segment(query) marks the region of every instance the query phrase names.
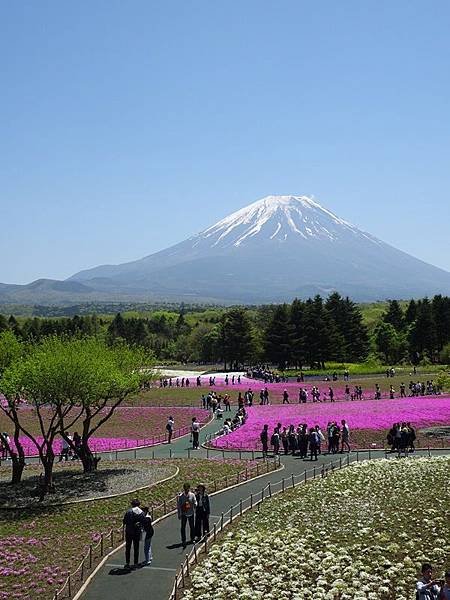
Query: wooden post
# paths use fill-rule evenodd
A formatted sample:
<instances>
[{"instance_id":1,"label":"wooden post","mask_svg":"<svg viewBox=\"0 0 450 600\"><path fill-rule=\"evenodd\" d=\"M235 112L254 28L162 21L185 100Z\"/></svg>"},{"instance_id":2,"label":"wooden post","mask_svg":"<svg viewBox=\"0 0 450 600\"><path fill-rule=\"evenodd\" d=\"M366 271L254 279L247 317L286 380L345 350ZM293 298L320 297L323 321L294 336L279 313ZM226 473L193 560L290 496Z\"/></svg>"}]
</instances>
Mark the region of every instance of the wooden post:
<instances>
[{"instance_id":1,"label":"wooden post","mask_svg":"<svg viewBox=\"0 0 450 600\"><path fill-rule=\"evenodd\" d=\"M316 468L314 465L313 472L313 479L317 478L316 477Z\"/></svg>"},{"instance_id":2,"label":"wooden post","mask_svg":"<svg viewBox=\"0 0 450 600\"><path fill-rule=\"evenodd\" d=\"M197 550L197 546L198 545L194 544L194 555L195 563L198 564ZM215 525L214 526L215 528Z\"/></svg>"},{"instance_id":3,"label":"wooden post","mask_svg":"<svg viewBox=\"0 0 450 600\"><path fill-rule=\"evenodd\" d=\"M242 454L240 449L239 452L239 460L242 460Z\"/></svg>"},{"instance_id":4,"label":"wooden post","mask_svg":"<svg viewBox=\"0 0 450 600\"><path fill-rule=\"evenodd\" d=\"M257 463L256 467L256 471L258 477L259 475L259 466Z\"/></svg>"},{"instance_id":5,"label":"wooden post","mask_svg":"<svg viewBox=\"0 0 450 600\"><path fill-rule=\"evenodd\" d=\"M170 447L169 452L169 458L172 458L172 450Z\"/></svg>"},{"instance_id":6,"label":"wooden post","mask_svg":"<svg viewBox=\"0 0 450 600\"><path fill-rule=\"evenodd\" d=\"M243 501L244 500L240 499L240 516L242 516L243 512Z\"/></svg>"},{"instance_id":7,"label":"wooden post","mask_svg":"<svg viewBox=\"0 0 450 600\"><path fill-rule=\"evenodd\" d=\"M356 453L356 457L358 463L359 461L359 452L357 449Z\"/></svg>"},{"instance_id":8,"label":"wooden post","mask_svg":"<svg viewBox=\"0 0 450 600\"><path fill-rule=\"evenodd\" d=\"M207 458L209 458L209 447L207 447L206 452Z\"/></svg>"},{"instance_id":9,"label":"wooden post","mask_svg":"<svg viewBox=\"0 0 450 600\"><path fill-rule=\"evenodd\" d=\"M155 457L155 453L153 449L152 451L152 458L154 461Z\"/></svg>"},{"instance_id":10,"label":"wooden post","mask_svg":"<svg viewBox=\"0 0 450 600\"><path fill-rule=\"evenodd\" d=\"M307 480L307 473L305 469L304 474L304 481L306 484Z\"/></svg>"},{"instance_id":11,"label":"wooden post","mask_svg":"<svg viewBox=\"0 0 450 600\"><path fill-rule=\"evenodd\" d=\"M231 506L230 509L230 518L229 522L230 524L232 523L233 515L233 506Z\"/></svg>"},{"instance_id":12,"label":"wooden post","mask_svg":"<svg viewBox=\"0 0 450 600\"><path fill-rule=\"evenodd\" d=\"M68 594L70 600L72 597L72 592L71 579L71 575L69 574L67 582L68 586Z\"/></svg>"},{"instance_id":13,"label":"wooden post","mask_svg":"<svg viewBox=\"0 0 450 600\"><path fill-rule=\"evenodd\" d=\"M293 472L291 475L292 484L292 488L296 487L295 486L295 480Z\"/></svg>"},{"instance_id":14,"label":"wooden post","mask_svg":"<svg viewBox=\"0 0 450 600\"><path fill-rule=\"evenodd\" d=\"M272 497L271 487L271 483L269 482L268 486L269 496L270 497Z\"/></svg>"},{"instance_id":15,"label":"wooden post","mask_svg":"<svg viewBox=\"0 0 450 600\"><path fill-rule=\"evenodd\" d=\"M104 549L104 535L105 534L101 533L100 542L100 553L101 557L103 557Z\"/></svg>"},{"instance_id":16,"label":"wooden post","mask_svg":"<svg viewBox=\"0 0 450 600\"><path fill-rule=\"evenodd\" d=\"M186 558L185 562L186 566L186 572L188 577L190 577L189 559L189 557L186 553Z\"/></svg>"},{"instance_id":17,"label":"wooden post","mask_svg":"<svg viewBox=\"0 0 450 600\"><path fill-rule=\"evenodd\" d=\"M216 523L214 523L213 530L213 537L214 541L216 541L217 531Z\"/></svg>"},{"instance_id":18,"label":"wooden post","mask_svg":"<svg viewBox=\"0 0 450 600\"><path fill-rule=\"evenodd\" d=\"M254 460L255 459L254 450L252 450L252 460Z\"/></svg>"},{"instance_id":19,"label":"wooden post","mask_svg":"<svg viewBox=\"0 0 450 600\"><path fill-rule=\"evenodd\" d=\"M228 483L227 476L224 477L225 481L225 488L228 487Z\"/></svg>"},{"instance_id":20,"label":"wooden post","mask_svg":"<svg viewBox=\"0 0 450 600\"><path fill-rule=\"evenodd\" d=\"M253 495L251 492L250 497L250 509L253 509Z\"/></svg>"},{"instance_id":21,"label":"wooden post","mask_svg":"<svg viewBox=\"0 0 450 600\"><path fill-rule=\"evenodd\" d=\"M224 514L222 511L221 516L221 530L223 529L224 523Z\"/></svg>"},{"instance_id":22,"label":"wooden post","mask_svg":"<svg viewBox=\"0 0 450 600\"><path fill-rule=\"evenodd\" d=\"M111 530L110 537L110 542L111 548L114 548L114 532L115 531Z\"/></svg>"},{"instance_id":23,"label":"wooden post","mask_svg":"<svg viewBox=\"0 0 450 600\"><path fill-rule=\"evenodd\" d=\"M134 452L134 459L138 458L137 457L137 450L135 447Z\"/></svg>"},{"instance_id":24,"label":"wooden post","mask_svg":"<svg viewBox=\"0 0 450 600\"><path fill-rule=\"evenodd\" d=\"M339 462L339 468L342 469L342 457L340 457Z\"/></svg>"},{"instance_id":25,"label":"wooden post","mask_svg":"<svg viewBox=\"0 0 450 600\"><path fill-rule=\"evenodd\" d=\"M90 545L89 548L89 569L93 568L92 567L92 563L93 553L92 545Z\"/></svg>"},{"instance_id":26,"label":"wooden post","mask_svg":"<svg viewBox=\"0 0 450 600\"><path fill-rule=\"evenodd\" d=\"M184 566L183 562L181 565L181 584L184 589L185 586L184 567Z\"/></svg>"},{"instance_id":27,"label":"wooden post","mask_svg":"<svg viewBox=\"0 0 450 600\"><path fill-rule=\"evenodd\" d=\"M248 478L248 469L246 466L245 473L245 479L247 482Z\"/></svg>"},{"instance_id":28,"label":"wooden post","mask_svg":"<svg viewBox=\"0 0 450 600\"><path fill-rule=\"evenodd\" d=\"M262 488L261 493L261 503L264 499L264 488Z\"/></svg>"},{"instance_id":29,"label":"wooden post","mask_svg":"<svg viewBox=\"0 0 450 600\"><path fill-rule=\"evenodd\" d=\"M208 550L208 536L205 536L204 547L205 554L207 554Z\"/></svg>"},{"instance_id":30,"label":"wooden post","mask_svg":"<svg viewBox=\"0 0 450 600\"><path fill-rule=\"evenodd\" d=\"M283 476L282 481L282 492L286 491L285 490L285 479Z\"/></svg>"},{"instance_id":31,"label":"wooden post","mask_svg":"<svg viewBox=\"0 0 450 600\"><path fill-rule=\"evenodd\" d=\"M349 466L350 462L350 456L351 455L347 454L347 466ZM369 459L370 457L370 448L369 450Z\"/></svg>"}]
</instances>

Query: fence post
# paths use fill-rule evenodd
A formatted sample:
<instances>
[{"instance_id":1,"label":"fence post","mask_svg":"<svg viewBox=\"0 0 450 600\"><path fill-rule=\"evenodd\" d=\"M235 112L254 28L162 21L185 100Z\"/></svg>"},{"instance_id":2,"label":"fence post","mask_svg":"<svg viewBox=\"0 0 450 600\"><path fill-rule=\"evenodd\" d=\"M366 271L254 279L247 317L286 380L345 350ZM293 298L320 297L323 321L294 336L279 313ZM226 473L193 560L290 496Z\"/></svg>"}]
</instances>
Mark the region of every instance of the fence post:
<instances>
[{"instance_id":1,"label":"fence post","mask_svg":"<svg viewBox=\"0 0 450 600\"><path fill-rule=\"evenodd\" d=\"M304 481L306 484L307 480L307 473L305 469L304 474Z\"/></svg>"},{"instance_id":2,"label":"fence post","mask_svg":"<svg viewBox=\"0 0 450 600\"><path fill-rule=\"evenodd\" d=\"M134 459L138 458L137 457L137 450L135 447L134 452Z\"/></svg>"},{"instance_id":3,"label":"fence post","mask_svg":"<svg viewBox=\"0 0 450 600\"><path fill-rule=\"evenodd\" d=\"M172 458L172 450L170 447L169 452L169 458Z\"/></svg>"},{"instance_id":4,"label":"fence post","mask_svg":"<svg viewBox=\"0 0 450 600\"><path fill-rule=\"evenodd\" d=\"M116 449L115 456L115 460L118 460L118 453Z\"/></svg>"},{"instance_id":5,"label":"fence post","mask_svg":"<svg viewBox=\"0 0 450 600\"><path fill-rule=\"evenodd\" d=\"M359 452L357 449L356 453L356 457L358 463L359 461Z\"/></svg>"},{"instance_id":6,"label":"fence post","mask_svg":"<svg viewBox=\"0 0 450 600\"><path fill-rule=\"evenodd\" d=\"M166 500L164 500L163 504L164 516L167 513Z\"/></svg>"},{"instance_id":7,"label":"fence post","mask_svg":"<svg viewBox=\"0 0 450 600\"><path fill-rule=\"evenodd\" d=\"M152 451L152 458L154 461L155 457L155 453L153 449Z\"/></svg>"},{"instance_id":8,"label":"fence post","mask_svg":"<svg viewBox=\"0 0 450 600\"><path fill-rule=\"evenodd\" d=\"M225 488L228 487L228 481L227 476L224 477L225 483Z\"/></svg>"},{"instance_id":9,"label":"fence post","mask_svg":"<svg viewBox=\"0 0 450 600\"><path fill-rule=\"evenodd\" d=\"M222 458L224 461L225 455L224 450L222 450Z\"/></svg>"},{"instance_id":10,"label":"fence post","mask_svg":"<svg viewBox=\"0 0 450 600\"><path fill-rule=\"evenodd\" d=\"M216 540L217 532L216 523L214 523L213 530L213 538L215 542Z\"/></svg>"},{"instance_id":11,"label":"fence post","mask_svg":"<svg viewBox=\"0 0 450 600\"><path fill-rule=\"evenodd\" d=\"M207 536L205 537L204 548L205 554L207 554L208 550L208 538Z\"/></svg>"},{"instance_id":12,"label":"fence post","mask_svg":"<svg viewBox=\"0 0 450 600\"><path fill-rule=\"evenodd\" d=\"M256 471L258 477L259 475L259 466L257 463L256 467Z\"/></svg>"},{"instance_id":13,"label":"fence post","mask_svg":"<svg viewBox=\"0 0 450 600\"><path fill-rule=\"evenodd\" d=\"M285 490L285 479L283 476L282 481L282 492L286 491Z\"/></svg>"},{"instance_id":14,"label":"fence post","mask_svg":"<svg viewBox=\"0 0 450 600\"><path fill-rule=\"evenodd\" d=\"M339 468L342 469L342 457L340 457L339 462Z\"/></svg>"},{"instance_id":15,"label":"fence post","mask_svg":"<svg viewBox=\"0 0 450 600\"><path fill-rule=\"evenodd\" d=\"M292 485L293 489L295 486L295 480L293 472L291 475Z\"/></svg>"},{"instance_id":16,"label":"fence post","mask_svg":"<svg viewBox=\"0 0 450 600\"><path fill-rule=\"evenodd\" d=\"M73 598L72 597L72 592L71 579L71 575L69 574L67 582L68 584L68 591L69 599Z\"/></svg>"},{"instance_id":17,"label":"fence post","mask_svg":"<svg viewBox=\"0 0 450 600\"><path fill-rule=\"evenodd\" d=\"M92 545L90 545L89 548L89 569L93 568L92 567L92 553L93 555Z\"/></svg>"},{"instance_id":18,"label":"fence post","mask_svg":"<svg viewBox=\"0 0 450 600\"><path fill-rule=\"evenodd\" d=\"M100 543L100 547L101 557L103 557L104 549L104 535L105 534L101 533Z\"/></svg>"},{"instance_id":19,"label":"fence post","mask_svg":"<svg viewBox=\"0 0 450 600\"><path fill-rule=\"evenodd\" d=\"M251 492L250 497L250 509L253 509L253 495Z\"/></svg>"},{"instance_id":20,"label":"fence post","mask_svg":"<svg viewBox=\"0 0 450 600\"><path fill-rule=\"evenodd\" d=\"M271 487L271 483L269 482L268 486L269 496L270 497L272 497Z\"/></svg>"},{"instance_id":21,"label":"fence post","mask_svg":"<svg viewBox=\"0 0 450 600\"><path fill-rule=\"evenodd\" d=\"M111 548L114 548L114 533L113 529L111 529L110 536L110 542Z\"/></svg>"},{"instance_id":22,"label":"fence post","mask_svg":"<svg viewBox=\"0 0 450 600\"><path fill-rule=\"evenodd\" d=\"M239 460L242 460L242 454L240 449L239 452Z\"/></svg>"},{"instance_id":23,"label":"fence post","mask_svg":"<svg viewBox=\"0 0 450 600\"><path fill-rule=\"evenodd\" d=\"M189 561L189 557L186 553L186 558L185 562L186 566L186 573L189 578L190 574Z\"/></svg>"},{"instance_id":24,"label":"fence post","mask_svg":"<svg viewBox=\"0 0 450 600\"><path fill-rule=\"evenodd\" d=\"M261 503L264 499L264 488L262 488L261 493Z\"/></svg>"},{"instance_id":25,"label":"fence post","mask_svg":"<svg viewBox=\"0 0 450 600\"><path fill-rule=\"evenodd\" d=\"M347 466L349 466L350 462L350 456L351 455L347 454ZM369 459L370 457L370 448L369 450Z\"/></svg>"},{"instance_id":26,"label":"fence post","mask_svg":"<svg viewBox=\"0 0 450 600\"><path fill-rule=\"evenodd\" d=\"M80 581L83 582L84 578L84 568L85 560L84 557L81 563L80 574Z\"/></svg>"},{"instance_id":27,"label":"fence post","mask_svg":"<svg viewBox=\"0 0 450 600\"><path fill-rule=\"evenodd\" d=\"M267 469L266 468L268 474L269 472L269 462L267 459L266 463Z\"/></svg>"},{"instance_id":28,"label":"fence post","mask_svg":"<svg viewBox=\"0 0 450 600\"><path fill-rule=\"evenodd\" d=\"M313 470L313 479L317 478L316 477L316 468L314 465Z\"/></svg>"},{"instance_id":29,"label":"fence post","mask_svg":"<svg viewBox=\"0 0 450 600\"><path fill-rule=\"evenodd\" d=\"M255 459L254 450L252 450L252 460L254 460Z\"/></svg>"},{"instance_id":30,"label":"fence post","mask_svg":"<svg viewBox=\"0 0 450 600\"><path fill-rule=\"evenodd\" d=\"M243 501L244 500L240 499L240 516L242 516L243 512Z\"/></svg>"},{"instance_id":31,"label":"fence post","mask_svg":"<svg viewBox=\"0 0 450 600\"><path fill-rule=\"evenodd\" d=\"M184 567L184 566L183 562L182 564L181 562L181 582L183 589L185 586Z\"/></svg>"},{"instance_id":32,"label":"fence post","mask_svg":"<svg viewBox=\"0 0 450 600\"><path fill-rule=\"evenodd\" d=\"M220 527L222 531L224 524L224 514L222 511L221 516L221 525Z\"/></svg>"},{"instance_id":33,"label":"fence post","mask_svg":"<svg viewBox=\"0 0 450 600\"><path fill-rule=\"evenodd\" d=\"M230 524L232 523L233 515L233 506L231 506L230 509L230 518L229 522Z\"/></svg>"}]
</instances>

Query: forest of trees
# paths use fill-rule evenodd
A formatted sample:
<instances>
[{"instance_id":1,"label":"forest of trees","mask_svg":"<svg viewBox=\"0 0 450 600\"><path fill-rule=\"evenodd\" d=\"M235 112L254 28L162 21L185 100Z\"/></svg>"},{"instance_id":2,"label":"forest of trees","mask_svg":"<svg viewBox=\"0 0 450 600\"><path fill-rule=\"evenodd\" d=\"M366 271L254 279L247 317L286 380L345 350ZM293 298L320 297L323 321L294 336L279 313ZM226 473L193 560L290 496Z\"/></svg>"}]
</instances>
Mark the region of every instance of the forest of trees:
<instances>
[{"instance_id":1,"label":"forest of trees","mask_svg":"<svg viewBox=\"0 0 450 600\"><path fill-rule=\"evenodd\" d=\"M18 318L0 315L0 330L10 330L21 340L29 342L38 341L49 335L79 336L96 336L111 344L119 340L151 350L158 360L171 360L179 362L215 363L222 362L229 366L261 362L268 362L280 368L310 366L322 369L327 361L356 363L369 359L385 364L432 362L450 363L450 298L439 295L406 303L392 300L387 303L385 312L367 326L360 307L351 300L333 292L327 299L317 296L304 301L296 299L289 304L254 307L211 308L196 313L187 309L155 310L145 315L134 313L130 317L119 313L112 317L89 315L55 318Z\"/></svg>"}]
</instances>

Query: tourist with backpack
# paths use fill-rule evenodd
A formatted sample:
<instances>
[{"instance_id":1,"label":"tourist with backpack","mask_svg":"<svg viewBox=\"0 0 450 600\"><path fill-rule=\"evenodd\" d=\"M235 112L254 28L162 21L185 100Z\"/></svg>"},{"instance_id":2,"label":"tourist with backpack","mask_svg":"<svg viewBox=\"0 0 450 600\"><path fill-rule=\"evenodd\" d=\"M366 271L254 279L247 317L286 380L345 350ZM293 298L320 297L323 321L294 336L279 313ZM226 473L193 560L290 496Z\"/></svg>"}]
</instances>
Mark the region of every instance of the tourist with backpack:
<instances>
[{"instance_id":1,"label":"tourist with backpack","mask_svg":"<svg viewBox=\"0 0 450 600\"><path fill-rule=\"evenodd\" d=\"M180 493L177 498L177 510L178 518L181 522L181 537L183 548L186 548L186 526L189 521L190 537L191 544L195 538L195 521L194 519L197 502L195 494L190 489L190 483L185 483L183 487L183 492Z\"/></svg>"},{"instance_id":2,"label":"tourist with backpack","mask_svg":"<svg viewBox=\"0 0 450 600\"><path fill-rule=\"evenodd\" d=\"M310 428L309 433L309 440L310 458L311 462L314 458L317 462L318 458L319 436L317 432L314 428Z\"/></svg>"},{"instance_id":3,"label":"tourist with backpack","mask_svg":"<svg viewBox=\"0 0 450 600\"><path fill-rule=\"evenodd\" d=\"M166 426L167 435L168 435L167 443L170 444L172 439L174 428L174 420L172 416L169 416Z\"/></svg>"}]
</instances>

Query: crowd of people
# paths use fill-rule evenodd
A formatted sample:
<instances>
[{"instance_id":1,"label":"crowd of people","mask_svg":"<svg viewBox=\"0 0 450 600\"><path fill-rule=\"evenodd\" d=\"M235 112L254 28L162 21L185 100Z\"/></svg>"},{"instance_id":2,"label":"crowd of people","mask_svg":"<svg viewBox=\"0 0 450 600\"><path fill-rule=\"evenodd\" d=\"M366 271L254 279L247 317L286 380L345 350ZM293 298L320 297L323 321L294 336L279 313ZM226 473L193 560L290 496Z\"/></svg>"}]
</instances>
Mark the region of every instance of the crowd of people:
<instances>
[{"instance_id":1,"label":"crowd of people","mask_svg":"<svg viewBox=\"0 0 450 600\"><path fill-rule=\"evenodd\" d=\"M398 454L404 453L405 455L409 452L415 452L415 447L414 442L416 439L416 432L413 426L408 422L404 422L400 423L394 423L387 435L387 441L391 448L391 452L398 452Z\"/></svg>"},{"instance_id":2,"label":"crowd of people","mask_svg":"<svg viewBox=\"0 0 450 600\"><path fill-rule=\"evenodd\" d=\"M294 425L284 426L279 422L273 429L273 433L269 434L269 425L265 424L260 434L260 438L264 457L268 454L270 444L274 455L278 455L282 452L286 455L290 454L306 460L309 454L310 460L317 460L319 454L323 453L326 444L326 454L335 454L339 452L350 452L350 430L348 424L343 418L340 425L335 421L330 421L327 425L325 435L318 424L313 427L309 427L307 423L299 424L296 428Z\"/></svg>"},{"instance_id":3,"label":"crowd of people","mask_svg":"<svg viewBox=\"0 0 450 600\"><path fill-rule=\"evenodd\" d=\"M443 579L441 579L434 577L434 569L430 563L423 563L421 570L421 575L422 575L416 584L416 600L450 600L450 569L445 571Z\"/></svg>"},{"instance_id":4,"label":"crowd of people","mask_svg":"<svg viewBox=\"0 0 450 600\"><path fill-rule=\"evenodd\" d=\"M152 546L152 539L155 534L149 507L141 507L140 499L133 499L129 508L123 516L123 522L125 545L125 570L150 565L153 559ZM185 483L182 490L177 497L177 515L180 522L181 544L184 549L187 545L186 528L189 524L190 543L200 540L205 534L209 533L210 500L204 484L200 484L192 491L189 483ZM140 547L141 540L143 541L144 561L139 563ZM131 565L131 551L133 547L133 565Z\"/></svg>"}]
</instances>

